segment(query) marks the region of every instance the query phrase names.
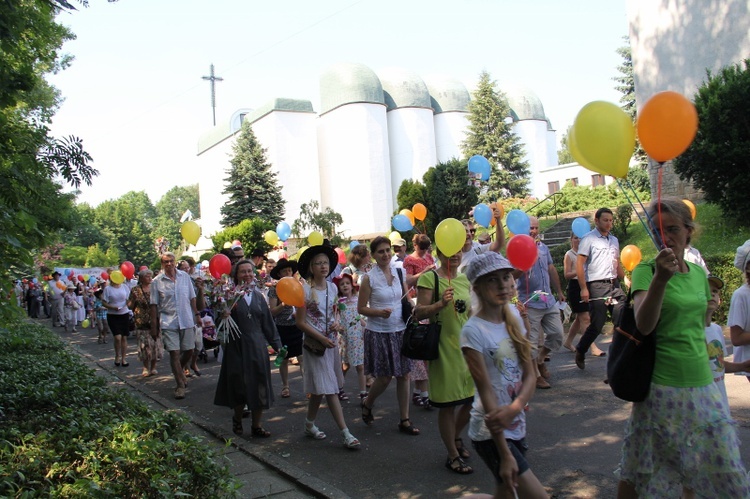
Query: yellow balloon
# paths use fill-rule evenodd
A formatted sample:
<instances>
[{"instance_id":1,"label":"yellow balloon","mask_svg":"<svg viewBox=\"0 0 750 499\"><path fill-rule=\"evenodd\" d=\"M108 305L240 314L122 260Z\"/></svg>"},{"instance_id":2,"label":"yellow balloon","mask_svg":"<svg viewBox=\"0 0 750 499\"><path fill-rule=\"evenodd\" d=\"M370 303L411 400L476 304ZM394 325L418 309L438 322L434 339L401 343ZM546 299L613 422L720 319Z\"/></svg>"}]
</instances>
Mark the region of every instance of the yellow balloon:
<instances>
[{"instance_id":1,"label":"yellow balloon","mask_svg":"<svg viewBox=\"0 0 750 499\"><path fill-rule=\"evenodd\" d=\"M116 270L112 272L111 272L109 276L111 281L115 284L120 284L124 282L125 281L125 277L120 270Z\"/></svg>"},{"instance_id":2,"label":"yellow balloon","mask_svg":"<svg viewBox=\"0 0 750 499\"><path fill-rule=\"evenodd\" d=\"M394 244L394 240L395 241L402 238L401 234L397 231L393 231L389 234L388 239L390 240L391 244Z\"/></svg>"},{"instance_id":3,"label":"yellow balloon","mask_svg":"<svg viewBox=\"0 0 750 499\"><path fill-rule=\"evenodd\" d=\"M690 201L686 199L682 199L683 203L687 206L690 212L692 219L694 220L697 214L697 211L695 205Z\"/></svg>"},{"instance_id":4,"label":"yellow balloon","mask_svg":"<svg viewBox=\"0 0 750 499\"><path fill-rule=\"evenodd\" d=\"M84 329L89 327L90 323L90 320L87 318L82 321L82 324L81 324Z\"/></svg>"},{"instance_id":5,"label":"yellow balloon","mask_svg":"<svg viewBox=\"0 0 750 499\"><path fill-rule=\"evenodd\" d=\"M186 221L181 227L180 231L183 238L187 243L196 245L201 234L201 230L199 225L195 222L191 220L192 221Z\"/></svg>"},{"instance_id":6,"label":"yellow balloon","mask_svg":"<svg viewBox=\"0 0 750 499\"><path fill-rule=\"evenodd\" d=\"M596 171L595 167L588 162L585 157L583 157L578 148L577 143L575 137L575 131L574 127L571 127L568 136L568 148L571 154L576 161L582 166L592 171Z\"/></svg>"},{"instance_id":7,"label":"yellow balloon","mask_svg":"<svg viewBox=\"0 0 750 499\"><path fill-rule=\"evenodd\" d=\"M439 223L435 231L435 241L438 248L444 255L451 256L459 252L462 248L466 240L466 232L462 223L458 220L454 218L448 218Z\"/></svg>"},{"instance_id":8,"label":"yellow balloon","mask_svg":"<svg viewBox=\"0 0 750 499\"><path fill-rule=\"evenodd\" d=\"M231 242L228 241L224 243L223 247L224 249L228 249L231 248Z\"/></svg>"},{"instance_id":9,"label":"yellow balloon","mask_svg":"<svg viewBox=\"0 0 750 499\"><path fill-rule=\"evenodd\" d=\"M290 259L297 260L298 262L299 259L306 250L309 249L309 246L304 246L300 248L299 248L296 254Z\"/></svg>"},{"instance_id":10,"label":"yellow balloon","mask_svg":"<svg viewBox=\"0 0 750 499\"><path fill-rule=\"evenodd\" d=\"M264 238L265 242L272 246L274 246L278 243L279 239L278 235L275 231L269 230L264 233Z\"/></svg>"},{"instance_id":11,"label":"yellow balloon","mask_svg":"<svg viewBox=\"0 0 750 499\"><path fill-rule=\"evenodd\" d=\"M412 227L415 223L415 217L412 211L408 209L403 209L398 213L405 216L411 221Z\"/></svg>"},{"instance_id":12,"label":"yellow balloon","mask_svg":"<svg viewBox=\"0 0 750 499\"><path fill-rule=\"evenodd\" d=\"M595 172L620 178L626 178L630 160L634 152L635 146L635 128L631 119L625 111L615 104L602 101L595 101L586 105L579 111L572 128L578 156L573 155L580 163Z\"/></svg>"},{"instance_id":13,"label":"yellow balloon","mask_svg":"<svg viewBox=\"0 0 750 499\"><path fill-rule=\"evenodd\" d=\"M317 231L313 231L308 235L308 239L307 239L310 246L317 246L322 245L324 241L324 237L321 233Z\"/></svg>"}]
</instances>

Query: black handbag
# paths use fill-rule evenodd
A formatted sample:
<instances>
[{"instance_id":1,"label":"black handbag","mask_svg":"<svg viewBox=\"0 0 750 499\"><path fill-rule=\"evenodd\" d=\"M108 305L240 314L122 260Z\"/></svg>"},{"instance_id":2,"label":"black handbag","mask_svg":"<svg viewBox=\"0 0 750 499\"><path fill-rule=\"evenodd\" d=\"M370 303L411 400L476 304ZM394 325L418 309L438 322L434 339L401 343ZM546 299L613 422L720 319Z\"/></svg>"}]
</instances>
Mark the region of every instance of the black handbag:
<instances>
[{"instance_id":1,"label":"black handbag","mask_svg":"<svg viewBox=\"0 0 750 499\"><path fill-rule=\"evenodd\" d=\"M441 325L438 319L428 324L421 324L413 315L407 322L405 331L403 335L401 353L405 357L416 360L436 360L439 356L439 342L441 330ZM436 303L439 298L439 277L433 269L432 273L435 279L435 284L432 303Z\"/></svg>"},{"instance_id":2,"label":"black handbag","mask_svg":"<svg viewBox=\"0 0 750 499\"><path fill-rule=\"evenodd\" d=\"M613 339L610 345L607 360L607 367L608 383L614 395L623 400L633 402L641 402L646 399L649 393L655 362L656 331L648 335L644 335L637 329L632 301L632 293L629 292L624 306L620 308L620 313L614 319Z\"/></svg>"},{"instance_id":3,"label":"black handbag","mask_svg":"<svg viewBox=\"0 0 750 499\"><path fill-rule=\"evenodd\" d=\"M408 297L408 293L401 299L402 311L401 316L404 323L407 324L412 315L413 311L413 305ZM405 283L401 268L396 268L399 277L401 284Z\"/></svg>"}]
</instances>

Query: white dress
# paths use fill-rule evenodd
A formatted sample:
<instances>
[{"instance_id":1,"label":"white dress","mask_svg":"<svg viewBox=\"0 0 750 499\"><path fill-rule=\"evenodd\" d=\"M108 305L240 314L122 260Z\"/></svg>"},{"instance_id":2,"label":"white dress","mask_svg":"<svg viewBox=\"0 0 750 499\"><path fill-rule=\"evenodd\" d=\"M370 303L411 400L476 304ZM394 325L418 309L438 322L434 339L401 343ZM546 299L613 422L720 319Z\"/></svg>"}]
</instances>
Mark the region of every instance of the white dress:
<instances>
[{"instance_id":1,"label":"white dress","mask_svg":"<svg viewBox=\"0 0 750 499\"><path fill-rule=\"evenodd\" d=\"M344 383L338 344L338 333L331 331L330 326L335 322L335 311L338 298L338 289L333 283L327 282L327 291L312 288L304 283L306 314L306 323L317 331L323 333L334 342L334 348L327 348L323 356L318 356L305 350L304 357L303 379L305 392L318 395L337 394Z\"/></svg>"}]
</instances>

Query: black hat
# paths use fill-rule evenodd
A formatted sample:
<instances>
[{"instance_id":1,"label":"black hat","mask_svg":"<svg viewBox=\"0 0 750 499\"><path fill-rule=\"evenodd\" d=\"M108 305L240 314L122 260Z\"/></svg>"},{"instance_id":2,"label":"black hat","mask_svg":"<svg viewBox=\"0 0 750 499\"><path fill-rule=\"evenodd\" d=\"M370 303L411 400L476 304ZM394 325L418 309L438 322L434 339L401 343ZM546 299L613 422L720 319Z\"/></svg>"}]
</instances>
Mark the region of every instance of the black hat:
<instances>
[{"instance_id":1,"label":"black hat","mask_svg":"<svg viewBox=\"0 0 750 499\"><path fill-rule=\"evenodd\" d=\"M258 248L257 248L252 251L250 259L251 258L260 257L264 260L267 260L265 253L262 249Z\"/></svg>"},{"instance_id":2,"label":"black hat","mask_svg":"<svg viewBox=\"0 0 750 499\"><path fill-rule=\"evenodd\" d=\"M327 246L319 245L310 247L304 251L298 260L298 268L300 275L304 278L308 278L310 263L315 256L322 253L328 257L329 261L329 270L328 275L330 275L335 269L338 263L338 255L333 248Z\"/></svg>"},{"instance_id":3,"label":"black hat","mask_svg":"<svg viewBox=\"0 0 750 499\"><path fill-rule=\"evenodd\" d=\"M57 271L55 271L51 274L53 278L56 276L61 276L61 274Z\"/></svg>"},{"instance_id":4,"label":"black hat","mask_svg":"<svg viewBox=\"0 0 750 499\"><path fill-rule=\"evenodd\" d=\"M291 268L293 273L297 273L298 266L297 262L291 261L285 258L281 258L277 263L275 267L270 271L270 276L275 280L279 280L281 271L287 268Z\"/></svg>"}]
</instances>

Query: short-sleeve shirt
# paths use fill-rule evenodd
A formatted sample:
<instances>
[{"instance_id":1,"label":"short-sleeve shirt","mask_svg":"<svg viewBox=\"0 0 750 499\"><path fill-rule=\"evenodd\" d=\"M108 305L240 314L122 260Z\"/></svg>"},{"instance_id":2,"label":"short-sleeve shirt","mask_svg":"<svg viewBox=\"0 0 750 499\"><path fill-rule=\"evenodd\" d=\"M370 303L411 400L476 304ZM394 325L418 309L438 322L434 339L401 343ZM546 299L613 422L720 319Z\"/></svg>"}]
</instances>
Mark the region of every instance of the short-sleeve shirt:
<instances>
[{"instance_id":1,"label":"short-sleeve shirt","mask_svg":"<svg viewBox=\"0 0 750 499\"><path fill-rule=\"evenodd\" d=\"M422 272L431 265L434 265L435 261L431 254L425 253L424 257L419 257L412 255L407 255L403 262L403 268L408 275L416 275Z\"/></svg>"},{"instance_id":2,"label":"short-sleeve shirt","mask_svg":"<svg viewBox=\"0 0 750 499\"><path fill-rule=\"evenodd\" d=\"M519 301L525 302L538 290L548 294L540 296L540 299L527 302L526 307L545 310L556 306L556 300L552 295L549 266L554 264L548 248L544 243L537 242L538 256L537 260L529 271L524 272L516 281L516 285Z\"/></svg>"},{"instance_id":3,"label":"short-sleeve shirt","mask_svg":"<svg viewBox=\"0 0 750 499\"><path fill-rule=\"evenodd\" d=\"M727 410L729 410L728 398L725 385L725 367L724 360L728 355L726 345L721 326L715 323L711 323L708 327L705 328L706 344L710 368L713 376L713 380L719 388L722 394Z\"/></svg>"},{"instance_id":4,"label":"short-sleeve shirt","mask_svg":"<svg viewBox=\"0 0 750 499\"><path fill-rule=\"evenodd\" d=\"M688 273L676 273L669 280L666 287L659 319L656 328L656 352L655 365L652 381L661 385L675 387L697 387L709 385L714 380L709 368L705 334L705 316L707 308L707 298L710 294L707 277L702 268L687 261ZM646 262L640 263L633 271L631 288L634 293L647 290L653 278L654 258Z\"/></svg>"},{"instance_id":5,"label":"short-sleeve shirt","mask_svg":"<svg viewBox=\"0 0 750 499\"><path fill-rule=\"evenodd\" d=\"M580 240L579 245L578 254L587 257L584 268L585 270L586 282L602 280L615 279L617 275L616 263L619 258L619 242L617 238L610 234L606 236L602 235L596 228L588 233Z\"/></svg>"},{"instance_id":6,"label":"short-sleeve shirt","mask_svg":"<svg viewBox=\"0 0 750 499\"><path fill-rule=\"evenodd\" d=\"M495 324L474 316L467 321L462 330L461 339L461 347L475 350L481 354L493 390L500 406L511 404L520 393L523 385L523 373L522 366L513 342L510 337L505 323ZM479 393L475 393L472 407L468 432L469 437L473 440L487 440L492 438L484 422L485 413ZM506 439L520 440L526 436L526 430L525 411L521 411L514 419L509 428L504 431ZM522 321L518 316L518 320L523 331ZM514 312L516 307L511 307Z\"/></svg>"},{"instance_id":7,"label":"short-sleeve shirt","mask_svg":"<svg viewBox=\"0 0 750 499\"><path fill-rule=\"evenodd\" d=\"M127 307L127 300L131 291L124 283L118 286L110 285L105 288L103 294L103 300L107 302L111 306L119 307L115 310L108 309L108 315L122 315L129 314L129 310Z\"/></svg>"},{"instance_id":8,"label":"short-sleeve shirt","mask_svg":"<svg viewBox=\"0 0 750 499\"><path fill-rule=\"evenodd\" d=\"M727 326L731 327L736 326L746 331L750 331L750 286L744 284L733 292L730 304ZM733 361L738 363L750 359L750 345L742 345L734 348L733 353ZM750 375L750 373L741 372L736 374L745 376Z\"/></svg>"},{"instance_id":9,"label":"short-sleeve shirt","mask_svg":"<svg viewBox=\"0 0 750 499\"><path fill-rule=\"evenodd\" d=\"M157 306L159 311L160 323L162 330L168 329L172 330L192 328L195 324L191 304L191 300L195 298L195 290L191 279L188 274L176 269L176 277L174 282L162 272L152 281L150 303Z\"/></svg>"},{"instance_id":10,"label":"short-sleeve shirt","mask_svg":"<svg viewBox=\"0 0 750 499\"><path fill-rule=\"evenodd\" d=\"M477 256L484 253L490 251L490 247L492 243L481 245L473 245L472 248L467 251L462 253L462 260L458 267L458 271L464 273L469 263Z\"/></svg>"}]
</instances>

